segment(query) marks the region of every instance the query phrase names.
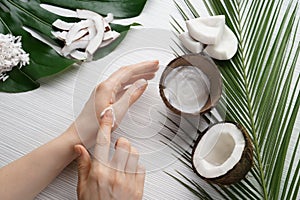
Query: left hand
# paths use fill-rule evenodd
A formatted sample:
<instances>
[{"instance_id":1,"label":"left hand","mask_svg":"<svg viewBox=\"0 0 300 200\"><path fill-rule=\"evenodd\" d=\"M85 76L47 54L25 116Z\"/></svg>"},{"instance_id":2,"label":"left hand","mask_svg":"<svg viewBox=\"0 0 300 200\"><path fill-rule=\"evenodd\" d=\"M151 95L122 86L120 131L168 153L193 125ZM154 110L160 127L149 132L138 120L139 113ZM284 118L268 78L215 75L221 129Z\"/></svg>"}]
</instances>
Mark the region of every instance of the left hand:
<instances>
[{"instance_id":1,"label":"left hand","mask_svg":"<svg viewBox=\"0 0 300 200\"><path fill-rule=\"evenodd\" d=\"M100 113L106 108L112 104L115 114L116 119L115 126L112 128L115 129L122 119L130 106L135 102L136 102L146 89L147 85L147 81L154 77L156 72L159 68L158 61L148 61L120 68L120 69L115 72L106 80L100 84L95 88L80 114L73 125L72 125L76 131L82 143L88 148L94 145L96 137L97 131L99 129ZM127 86L131 86L127 89L123 89L127 87Z\"/></svg>"}]
</instances>

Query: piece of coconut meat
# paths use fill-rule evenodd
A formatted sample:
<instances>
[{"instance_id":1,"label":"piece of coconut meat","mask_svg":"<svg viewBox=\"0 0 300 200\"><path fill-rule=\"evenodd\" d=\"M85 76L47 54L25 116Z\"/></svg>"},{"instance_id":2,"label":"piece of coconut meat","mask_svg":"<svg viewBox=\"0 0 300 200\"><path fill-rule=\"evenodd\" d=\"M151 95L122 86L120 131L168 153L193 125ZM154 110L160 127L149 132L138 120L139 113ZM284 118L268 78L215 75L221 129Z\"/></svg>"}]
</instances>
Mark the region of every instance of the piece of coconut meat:
<instances>
[{"instance_id":1,"label":"piece of coconut meat","mask_svg":"<svg viewBox=\"0 0 300 200\"><path fill-rule=\"evenodd\" d=\"M117 39L120 35L121 34L115 31L111 31L114 32L112 34L112 38L111 38L107 40L103 40L100 46L99 47L99 48L103 48L103 47L107 46Z\"/></svg>"},{"instance_id":2,"label":"piece of coconut meat","mask_svg":"<svg viewBox=\"0 0 300 200\"><path fill-rule=\"evenodd\" d=\"M237 38L230 28L226 26L222 37L219 43L218 43L214 45L208 45L203 51L211 57L220 60L228 60L232 58L236 53L238 49L238 42Z\"/></svg>"},{"instance_id":3,"label":"piece of coconut meat","mask_svg":"<svg viewBox=\"0 0 300 200\"><path fill-rule=\"evenodd\" d=\"M65 46L62 48L60 53L65 56L69 55L73 58L80 60L91 60L92 56L96 51L99 48L105 47L111 43L117 38L119 37L120 33L111 30L109 23L113 20L113 15L110 13L104 18L100 15L92 11L77 9L76 12L76 18L84 19L77 23L68 23L61 20L56 20L53 24L53 26L63 31L57 32L52 31L52 34L57 38L65 42Z\"/></svg>"},{"instance_id":4,"label":"piece of coconut meat","mask_svg":"<svg viewBox=\"0 0 300 200\"><path fill-rule=\"evenodd\" d=\"M190 36L188 32L184 32L179 35L179 39L185 48L192 52L193 53L200 53L203 49L203 45L202 43L195 40Z\"/></svg>"},{"instance_id":5,"label":"piece of coconut meat","mask_svg":"<svg viewBox=\"0 0 300 200\"><path fill-rule=\"evenodd\" d=\"M77 49L84 49L88 46L89 42L89 40L87 40L83 38L84 39L78 40L73 42L69 45L64 46L61 51L64 56L68 56L71 52Z\"/></svg>"},{"instance_id":6,"label":"piece of coconut meat","mask_svg":"<svg viewBox=\"0 0 300 200\"><path fill-rule=\"evenodd\" d=\"M70 45L72 42L76 40L76 36L81 33L79 33L79 32L84 29L88 28L88 27L93 25L93 21L89 19L86 20L83 20L79 22L74 24L71 28L67 34L66 41L65 40L66 44L66 45Z\"/></svg>"},{"instance_id":7,"label":"piece of coconut meat","mask_svg":"<svg viewBox=\"0 0 300 200\"><path fill-rule=\"evenodd\" d=\"M71 52L70 55L71 57L76 59L79 60L84 60L88 59L88 54L85 52L80 51L76 50L75 50Z\"/></svg>"},{"instance_id":8,"label":"piece of coconut meat","mask_svg":"<svg viewBox=\"0 0 300 200\"><path fill-rule=\"evenodd\" d=\"M71 23L65 22L59 19L55 20L57 21L54 21L52 25L57 28L61 30L69 31L74 24L75 23Z\"/></svg>"},{"instance_id":9,"label":"piece of coconut meat","mask_svg":"<svg viewBox=\"0 0 300 200\"><path fill-rule=\"evenodd\" d=\"M114 15L112 13L108 13L106 17L104 18L106 21L108 23L112 22L114 19Z\"/></svg>"},{"instance_id":10,"label":"piece of coconut meat","mask_svg":"<svg viewBox=\"0 0 300 200\"><path fill-rule=\"evenodd\" d=\"M191 37L198 41L199 41L204 44L215 44L219 42L224 30L225 26L225 17L224 15L220 15L218 16L202 17L186 21L186 25L189 33Z\"/></svg>"},{"instance_id":11,"label":"piece of coconut meat","mask_svg":"<svg viewBox=\"0 0 300 200\"><path fill-rule=\"evenodd\" d=\"M99 16L93 18L93 20L95 24L96 29L96 33L95 37L92 38L89 43L86 49L86 50L89 54L93 55L100 46L103 40L104 34L104 22L103 17Z\"/></svg>"},{"instance_id":12,"label":"piece of coconut meat","mask_svg":"<svg viewBox=\"0 0 300 200\"><path fill-rule=\"evenodd\" d=\"M67 31L60 31L62 32L58 31L57 32L51 31L51 34L55 37L60 40L65 41L67 35Z\"/></svg>"}]
</instances>

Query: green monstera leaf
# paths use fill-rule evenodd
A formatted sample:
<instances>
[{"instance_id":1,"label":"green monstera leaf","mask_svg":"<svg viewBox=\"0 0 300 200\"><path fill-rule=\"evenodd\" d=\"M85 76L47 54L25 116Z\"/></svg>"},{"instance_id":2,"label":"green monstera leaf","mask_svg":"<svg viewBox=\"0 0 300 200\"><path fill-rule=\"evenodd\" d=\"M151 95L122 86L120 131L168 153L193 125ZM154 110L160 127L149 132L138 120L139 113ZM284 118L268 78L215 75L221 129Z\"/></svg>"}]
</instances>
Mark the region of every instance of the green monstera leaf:
<instances>
[{"instance_id":1,"label":"green monstera leaf","mask_svg":"<svg viewBox=\"0 0 300 200\"><path fill-rule=\"evenodd\" d=\"M142 11L147 0L75 0L65 0L61 1L57 0L40 0L41 3L49 4L58 6L71 9L81 8L84 9L88 9L99 13L100 14L104 15L108 13L113 13L115 17L120 18L126 18L138 16Z\"/></svg>"},{"instance_id":2,"label":"green monstera leaf","mask_svg":"<svg viewBox=\"0 0 300 200\"><path fill-rule=\"evenodd\" d=\"M49 42L53 44L59 44L51 34L52 28L52 23L59 18L65 21L76 21L76 19L62 17L52 13L44 9L40 6L40 2L48 3L53 5L60 6L67 8L76 8L89 9L93 6L93 10L103 15L111 12L118 17L129 17L138 15L142 10L146 0L140 1L135 1L131 5L131 9L126 10L127 6L126 1L84 1L79 5L80 1L70 0L72 1L31 1L25 2L17 0L0 0L0 33L6 34L10 33L16 36L22 36L22 47L26 52L30 54L30 64L20 69L14 69L10 72L8 74L10 78L4 82L0 81L0 91L13 93L29 91L39 87L38 79L55 74L71 66L77 61L60 56L60 55L48 45L33 37L28 32L23 29L23 27L29 28L39 34ZM125 37L131 25L126 26L113 24L111 24L112 29L121 33L120 37L108 46L96 52L95 58L99 59L107 55L117 47ZM103 9L96 10L103 4L107 9L106 13ZM68 2L68 6L63 6ZM122 7L117 9L116 6Z\"/></svg>"}]
</instances>

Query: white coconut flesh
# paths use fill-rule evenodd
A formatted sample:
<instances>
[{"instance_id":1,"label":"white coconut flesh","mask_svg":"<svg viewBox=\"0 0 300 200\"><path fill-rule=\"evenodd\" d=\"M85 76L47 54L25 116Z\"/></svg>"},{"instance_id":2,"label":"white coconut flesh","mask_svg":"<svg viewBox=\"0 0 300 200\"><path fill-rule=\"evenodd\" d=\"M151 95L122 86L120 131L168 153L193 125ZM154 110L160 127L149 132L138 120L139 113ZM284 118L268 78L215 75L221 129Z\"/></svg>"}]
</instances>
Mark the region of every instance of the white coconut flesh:
<instances>
[{"instance_id":1,"label":"white coconut flesh","mask_svg":"<svg viewBox=\"0 0 300 200\"><path fill-rule=\"evenodd\" d=\"M62 21L62 20L59 19L55 21L52 25L57 28L61 30L67 30L67 31L71 29L71 28L74 24L75 23L70 23Z\"/></svg>"},{"instance_id":2,"label":"white coconut flesh","mask_svg":"<svg viewBox=\"0 0 300 200\"><path fill-rule=\"evenodd\" d=\"M238 49L238 41L235 35L231 30L230 28L226 26L222 37L219 43L212 45L208 45L204 50L205 53L214 58L220 60L227 60L232 58L236 53Z\"/></svg>"},{"instance_id":3,"label":"white coconut flesh","mask_svg":"<svg viewBox=\"0 0 300 200\"><path fill-rule=\"evenodd\" d=\"M192 66L179 66L170 71L166 76L163 84L164 86L164 93L166 98L171 105L178 110L184 113L193 114L197 114L203 107L207 102L209 98L210 90L210 82L208 78L199 68Z\"/></svg>"},{"instance_id":4,"label":"white coconut flesh","mask_svg":"<svg viewBox=\"0 0 300 200\"><path fill-rule=\"evenodd\" d=\"M77 9L75 13L76 13L76 17L83 20L76 23L68 23L58 19L52 25L62 31L52 32L52 33L56 38L65 42L65 46L61 50L61 54L65 56L69 56L76 59L81 60L91 60L93 55L97 50L97 49L102 48L108 45L118 38L120 34L116 31L112 31L109 24L113 19L113 15L110 13L104 18L100 15L94 12L87 10L83 10Z\"/></svg>"},{"instance_id":5,"label":"white coconut flesh","mask_svg":"<svg viewBox=\"0 0 300 200\"><path fill-rule=\"evenodd\" d=\"M204 44L215 44L219 42L223 33L225 26L225 17L224 15L220 15L218 16L203 17L199 18L193 19L186 21L186 24L188 31L192 38Z\"/></svg>"},{"instance_id":6,"label":"white coconut flesh","mask_svg":"<svg viewBox=\"0 0 300 200\"><path fill-rule=\"evenodd\" d=\"M208 130L201 139L197 145L194 151L193 158L193 164L198 173L202 176L206 178L216 178L226 174L229 171L241 160L242 154L246 144L242 131L238 127L231 123L221 123L215 125Z\"/></svg>"},{"instance_id":7,"label":"white coconut flesh","mask_svg":"<svg viewBox=\"0 0 300 200\"><path fill-rule=\"evenodd\" d=\"M203 49L203 45L202 43L195 40L190 36L188 32L184 32L179 35L179 39L185 48L186 48L193 53L200 53Z\"/></svg>"},{"instance_id":8,"label":"white coconut flesh","mask_svg":"<svg viewBox=\"0 0 300 200\"><path fill-rule=\"evenodd\" d=\"M70 29L67 34L66 41L65 39L66 45L70 45L72 42L76 40L76 36L86 29L88 27L92 25L93 23L93 21L91 20L83 20L79 22L74 24ZM81 37L77 38L78 39Z\"/></svg>"},{"instance_id":9,"label":"white coconut flesh","mask_svg":"<svg viewBox=\"0 0 300 200\"><path fill-rule=\"evenodd\" d=\"M100 16L94 17L92 18L95 24L96 29L96 33L95 37L92 38L89 43L86 49L87 52L92 55L94 54L101 44L103 40L105 28L104 25L103 17L99 15Z\"/></svg>"}]
</instances>

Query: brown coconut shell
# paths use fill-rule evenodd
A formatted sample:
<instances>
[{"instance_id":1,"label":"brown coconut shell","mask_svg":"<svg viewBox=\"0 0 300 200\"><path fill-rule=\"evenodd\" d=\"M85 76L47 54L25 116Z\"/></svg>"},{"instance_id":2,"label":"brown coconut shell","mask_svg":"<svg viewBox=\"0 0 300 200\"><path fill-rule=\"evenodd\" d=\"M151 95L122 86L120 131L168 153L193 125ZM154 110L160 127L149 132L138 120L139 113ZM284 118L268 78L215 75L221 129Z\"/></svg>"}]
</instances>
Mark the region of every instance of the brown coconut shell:
<instances>
[{"instance_id":1,"label":"brown coconut shell","mask_svg":"<svg viewBox=\"0 0 300 200\"><path fill-rule=\"evenodd\" d=\"M203 54L188 54L176 58L169 63L162 74L160 81L159 88L160 95L163 101L168 108L177 114L191 114L189 113L185 113L172 106L166 97L164 91L165 88L164 83L167 76L172 70L178 67L183 66L193 66L199 68L208 78L210 82L210 94L208 99L206 103L203 107L197 114L202 114L209 111L216 106L221 96L222 92L222 78L219 69L210 57Z\"/></svg>"},{"instance_id":2,"label":"brown coconut shell","mask_svg":"<svg viewBox=\"0 0 300 200\"><path fill-rule=\"evenodd\" d=\"M192 157L192 164L194 172L203 179L210 183L213 183L222 186L226 185L230 185L238 182L245 178L247 174L251 169L253 165L253 148L251 140L247 132L243 126L234 122L220 122L214 124L208 128L200 135L199 136L193 148ZM230 170L225 174L221 176L214 178L206 178L200 175L195 167L193 162L194 158L194 153L197 146L203 136L208 132L210 128L217 124L221 124L219 123L231 123L235 125L240 129L243 134L245 141L245 147L242 154L240 161Z\"/></svg>"}]
</instances>

